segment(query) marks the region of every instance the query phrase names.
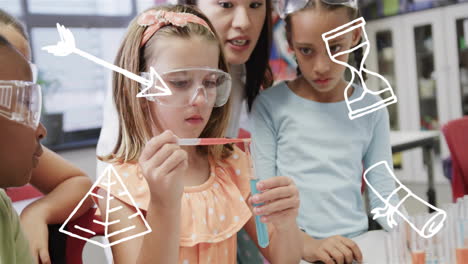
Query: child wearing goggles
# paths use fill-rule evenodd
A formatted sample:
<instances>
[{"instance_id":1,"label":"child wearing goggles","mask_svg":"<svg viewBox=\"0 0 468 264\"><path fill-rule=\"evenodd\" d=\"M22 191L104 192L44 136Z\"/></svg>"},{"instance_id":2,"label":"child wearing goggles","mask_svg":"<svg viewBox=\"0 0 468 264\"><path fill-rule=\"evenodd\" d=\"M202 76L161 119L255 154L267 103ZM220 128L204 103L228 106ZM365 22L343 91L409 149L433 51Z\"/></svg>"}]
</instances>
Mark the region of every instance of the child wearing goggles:
<instances>
[{"instance_id":1,"label":"child wearing goggles","mask_svg":"<svg viewBox=\"0 0 468 264\"><path fill-rule=\"evenodd\" d=\"M182 147L177 144L179 138L219 138L224 136L229 116L229 94L231 82L221 46L212 26L206 17L192 7L179 5L149 9L132 21L116 60L118 66L133 72L148 72L152 66L160 75L156 85L170 88L170 96L157 96L157 91L144 90L136 83L118 74L114 75L113 91L115 103L119 115L120 133L118 142L113 153L102 159L113 164L136 204L144 213L153 232L112 246L114 260L119 263L236 263L236 233L244 226L252 238L256 237L255 214L263 216L263 220L269 224L270 246L261 250L272 263L299 263L302 247L300 233L295 221L298 204L297 189L291 180L281 177L259 182L260 195L250 197L248 157L239 149L230 145ZM118 189L101 184L98 193L103 198L110 194L116 199L110 199L109 206L101 199L99 205L102 215L109 211L109 233L117 233L109 238L111 243L139 233L145 229L144 222L138 218L127 219L135 213L132 200L120 194ZM253 202L265 204L254 211ZM144 91L145 98L135 98L140 91Z\"/></svg>"},{"instance_id":2,"label":"child wearing goggles","mask_svg":"<svg viewBox=\"0 0 468 264\"><path fill-rule=\"evenodd\" d=\"M43 153L39 140L47 135L43 126L38 122L40 111L37 116L34 107L29 106L40 104L40 88L31 83L32 75L28 63L20 53L8 43L6 39L0 36L0 61L9 63L0 63L0 80L15 80L13 81L0 81L0 156L0 188L15 187L21 186L29 182L33 170L38 164L39 157ZM33 263L33 259L30 253L28 243L21 230L19 219L3 189L0 189L0 232L2 236L2 242L0 246L0 263Z\"/></svg>"},{"instance_id":3,"label":"child wearing goggles","mask_svg":"<svg viewBox=\"0 0 468 264\"><path fill-rule=\"evenodd\" d=\"M298 184L302 203L299 212L298 223L303 231L304 242L303 259L310 262L321 261L328 264L336 263L340 264L363 260L362 252L352 238L362 234L368 230L368 220L361 193L363 170L382 160L392 163L388 109L382 109L354 120L350 120L345 99L345 88L351 83L347 96L353 99L359 97L362 88L359 82L345 80L345 66L335 63L332 59L341 61L359 68L363 67L361 43L361 27L335 38L329 39L325 42L322 35L359 18L356 1L314 0L277 0L276 9L285 18L288 43L296 58L298 66L298 75L296 79L280 83L262 92L254 103L251 121L253 127L252 140L257 153L255 162L259 177L263 179L281 175L291 176ZM387 197L395 188L393 179L384 171L372 171L372 186L377 186L382 196ZM370 204L372 208L384 206L378 197L370 193ZM375 95L365 98L366 103L377 102L381 99ZM384 218L377 221L386 229L390 229Z\"/></svg>"},{"instance_id":4,"label":"child wearing goggles","mask_svg":"<svg viewBox=\"0 0 468 264\"><path fill-rule=\"evenodd\" d=\"M39 123L41 112L41 90L39 85L32 81L35 75L33 64L29 61L31 58L28 37L21 23L13 17L0 9L0 35L3 35L20 54L21 59L0 59L1 63L8 60L8 64L0 63L0 118L8 121L9 127L13 126L18 129L6 129L2 123L1 133L11 132L10 136L1 134L1 139L9 139L1 144L1 160L0 174L11 175L24 175L15 179L22 180L21 184L9 184L10 187L23 185L28 182L46 195L28 205L21 211L21 225L29 241L29 246L34 261L41 263L50 263L49 248L49 234L48 225L63 223L92 185L90 180L84 172L50 150L41 146L37 140L25 140L23 131L35 132L41 138L45 137L45 128ZM74 217L79 217L92 206L92 199L85 202ZM0 252L0 263L31 263L24 261L2 261L3 252ZM32 75L26 77L18 74L32 71ZM27 60L27 64L17 64L16 61L23 61ZM27 135L32 139L34 135ZM23 178L28 175L28 180Z\"/></svg>"}]
</instances>

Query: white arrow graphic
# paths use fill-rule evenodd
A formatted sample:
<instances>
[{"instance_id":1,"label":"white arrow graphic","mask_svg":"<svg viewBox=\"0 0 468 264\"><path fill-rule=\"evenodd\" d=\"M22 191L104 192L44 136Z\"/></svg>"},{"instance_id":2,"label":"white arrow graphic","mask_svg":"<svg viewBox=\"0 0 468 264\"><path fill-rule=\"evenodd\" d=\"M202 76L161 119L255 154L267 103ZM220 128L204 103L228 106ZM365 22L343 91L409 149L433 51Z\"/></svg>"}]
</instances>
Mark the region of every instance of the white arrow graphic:
<instances>
[{"instance_id":1,"label":"white arrow graphic","mask_svg":"<svg viewBox=\"0 0 468 264\"><path fill-rule=\"evenodd\" d=\"M75 39L71 31L64 26L57 23L57 29L61 40L56 45L46 46L42 48L44 50L56 56L67 56L73 53L92 61L113 71L120 73L129 78L141 84L145 87L141 92L137 94L137 97L164 96L173 95L170 89L153 67L150 67L150 75L149 80L142 77L105 61L79 49L75 46ZM160 92L149 94L144 94L150 89L154 87ZM163 87L154 85L155 78L159 79Z\"/></svg>"}]
</instances>

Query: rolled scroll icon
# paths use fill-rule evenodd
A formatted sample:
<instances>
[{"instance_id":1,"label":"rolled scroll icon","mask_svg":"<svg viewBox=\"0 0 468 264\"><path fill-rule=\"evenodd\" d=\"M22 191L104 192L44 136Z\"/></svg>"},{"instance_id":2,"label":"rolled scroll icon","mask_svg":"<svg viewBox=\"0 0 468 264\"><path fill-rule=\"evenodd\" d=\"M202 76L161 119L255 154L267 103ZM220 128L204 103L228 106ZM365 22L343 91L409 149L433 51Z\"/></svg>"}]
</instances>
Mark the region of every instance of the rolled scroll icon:
<instances>
[{"instance_id":1,"label":"rolled scroll icon","mask_svg":"<svg viewBox=\"0 0 468 264\"><path fill-rule=\"evenodd\" d=\"M367 169L364 173L363 177L367 185L371 190L385 205L383 208L375 208L370 212L374 215L373 219L384 217L385 216L390 229L399 224L395 219L395 213L408 223L412 229L422 237L429 238L433 236L442 229L444 223L447 217L446 212L430 204L416 195L408 188L401 183L396 177L386 161L380 161ZM435 211L427 218L426 222L415 224L409 218L400 208L408 198L413 198ZM382 170L382 169L386 170L388 174L392 176L396 183L396 187L388 197L383 197L372 185L369 180L369 172L373 170ZM397 200L399 192L403 192L402 198ZM397 204L391 204L392 200L400 201Z\"/></svg>"}]
</instances>

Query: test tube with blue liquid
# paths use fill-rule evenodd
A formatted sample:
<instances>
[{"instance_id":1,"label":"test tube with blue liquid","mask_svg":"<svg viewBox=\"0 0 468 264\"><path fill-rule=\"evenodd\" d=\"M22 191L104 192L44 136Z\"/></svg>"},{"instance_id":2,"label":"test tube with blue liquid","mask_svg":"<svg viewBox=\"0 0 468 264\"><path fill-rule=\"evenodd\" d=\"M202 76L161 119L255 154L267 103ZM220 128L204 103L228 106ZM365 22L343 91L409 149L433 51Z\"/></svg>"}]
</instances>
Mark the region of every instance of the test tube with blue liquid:
<instances>
[{"instance_id":1,"label":"test tube with blue liquid","mask_svg":"<svg viewBox=\"0 0 468 264\"><path fill-rule=\"evenodd\" d=\"M254 154L253 148L250 147L251 142L244 142L245 151L249 158L249 164L251 173L250 179L251 195L253 196L260 193L257 188L257 184L259 180L255 172L254 164L253 159L253 152ZM269 237L268 232L267 225L261 221L261 216L256 214L255 219L257 234L258 243L262 248L266 248L269 244ZM260 206L264 204L256 204L253 206Z\"/></svg>"}]
</instances>

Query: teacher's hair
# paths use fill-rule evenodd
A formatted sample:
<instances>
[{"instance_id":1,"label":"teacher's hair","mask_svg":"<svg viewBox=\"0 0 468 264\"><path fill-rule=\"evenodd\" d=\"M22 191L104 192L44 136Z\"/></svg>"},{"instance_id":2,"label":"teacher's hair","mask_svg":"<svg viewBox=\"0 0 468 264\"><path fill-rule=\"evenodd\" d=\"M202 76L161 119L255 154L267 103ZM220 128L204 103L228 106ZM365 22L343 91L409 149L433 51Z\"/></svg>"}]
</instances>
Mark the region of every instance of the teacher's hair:
<instances>
[{"instance_id":1,"label":"teacher's hair","mask_svg":"<svg viewBox=\"0 0 468 264\"><path fill-rule=\"evenodd\" d=\"M249 112L251 109L254 101L261 89L265 89L269 87L273 84L273 75L269 63L272 41L272 0L265 1L266 7L266 16L264 24L257 43L250 57L246 63L246 93ZM178 4L197 5L197 0L178 0Z\"/></svg>"}]
</instances>

